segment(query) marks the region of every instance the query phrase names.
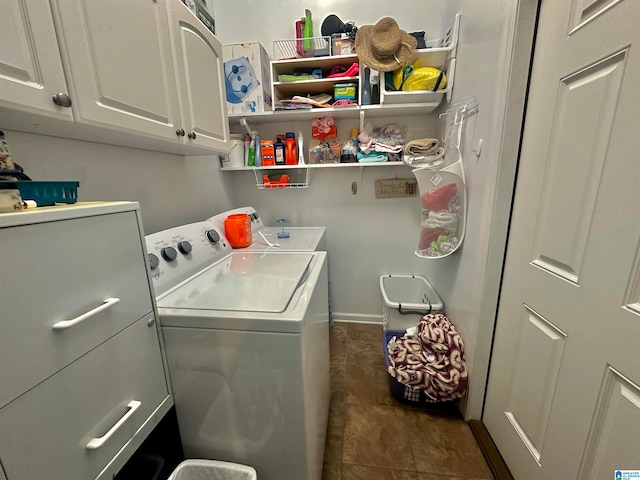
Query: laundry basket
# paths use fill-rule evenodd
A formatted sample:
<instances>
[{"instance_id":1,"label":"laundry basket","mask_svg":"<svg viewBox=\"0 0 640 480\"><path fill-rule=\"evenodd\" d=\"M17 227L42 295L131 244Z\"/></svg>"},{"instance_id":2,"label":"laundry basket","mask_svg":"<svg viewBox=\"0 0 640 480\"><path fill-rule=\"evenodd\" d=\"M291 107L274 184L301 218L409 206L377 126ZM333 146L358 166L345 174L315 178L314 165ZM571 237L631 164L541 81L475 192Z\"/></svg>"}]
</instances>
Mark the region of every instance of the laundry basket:
<instances>
[{"instance_id":1,"label":"laundry basket","mask_svg":"<svg viewBox=\"0 0 640 480\"><path fill-rule=\"evenodd\" d=\"M424 315L441 311L443 307L442 301L437 293L428 280L421 276L407 275L380 275L380 288L383 299L383 326L385 330L404 330L408 328L415 327Z\"/></svg>"},{"instance_id":2,"label":"laundry basket","mask_svg":"<svg viewBox=\"0 0 640 480\"><path fill-rule=\"evenodd\" d=\"M390 391L392 395L398 402L418 407L423 407L427 406L434 407L434 402L428 398L426 394L421 390L415 389L410 386L402 384L390 375L387 375ZM391 365L387 346L393 337L401 337L405 334L405 330L384 330L382 335L385 364L387 368Z\"/></svg>"},{"instance_id":3,"label":"laundry basket","mask_svg":"<svg viewBox=\"0 0 640 480\"><path fill-rule=\"evenodd\" d=\"M257 480L256 470L249 466L227 462L211 460L186 460L181 463L173 472L168 480Z\"/></svg>"}]
</instances>

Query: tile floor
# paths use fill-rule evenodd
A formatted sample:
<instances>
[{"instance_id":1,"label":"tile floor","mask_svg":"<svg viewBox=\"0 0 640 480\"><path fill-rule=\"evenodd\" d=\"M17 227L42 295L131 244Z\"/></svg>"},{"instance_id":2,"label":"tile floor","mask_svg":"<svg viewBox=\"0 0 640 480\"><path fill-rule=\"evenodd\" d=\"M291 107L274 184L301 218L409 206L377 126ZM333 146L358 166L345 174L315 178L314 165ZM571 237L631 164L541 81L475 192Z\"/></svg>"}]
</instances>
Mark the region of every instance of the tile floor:
<instances>
[{"instance_id":1,"label":"tile floor","mask_svg":"<svg viewBox=\"0 0 640 480\"><path fill-rule=\"evenodd\" d=\"M398 403L393 397L389 389L382 348L382 329L380 325L351 323L336 323L331 329L331 404L324 462L323 480L494 480L469 427L452 404L445 408L420 409Z\"/></svg>"}]
</instances>

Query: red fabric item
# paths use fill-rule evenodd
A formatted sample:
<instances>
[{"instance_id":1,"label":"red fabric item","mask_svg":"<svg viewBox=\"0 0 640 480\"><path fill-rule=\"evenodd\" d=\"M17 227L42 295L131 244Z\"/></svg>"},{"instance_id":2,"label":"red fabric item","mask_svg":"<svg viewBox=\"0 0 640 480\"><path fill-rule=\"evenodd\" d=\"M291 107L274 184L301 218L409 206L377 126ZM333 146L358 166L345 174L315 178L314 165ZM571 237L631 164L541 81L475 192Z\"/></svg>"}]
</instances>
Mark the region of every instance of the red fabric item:
<instances>
[{"instance_id":1,"label":"red fabric item","mask_svg":"<svg viewBox=\"0 0 640 480\"><path fill-rule=\"evenodd\" d=\"M387 345L390 364L387 368L387 372L399 382L414 389L423 391L429 402L435 402L455 400L463 396L468 386L468 376L464 354L464 343L455 327L444 314L430 314L424 316L418 325L416 336L403 335Z\"/></svg>"},{"instance_id":2,"label":"red fabric item","mask_svg":"<svg viewBox=\"0 0 640 480\"><path fill-rule=\"evenodd\" d=\"M426 250L433 241L437 239L441 235L449 235L449 232L445 229L440 227L434 228L428 228L422 227L418 248L420 250Z\"/></svg>"},{"instance_id":3,"label":"red fabric item","mask_svg":"<svg viewBox=\"0 0 640 480\"><path fill-rule=\"evenodd\" d=\"M450 201L457 194L457 185L454 183L450 183L431 191L423 193L421 198L422 208L429 210L443 210L447 209Z\"/></svg>"}]
</instances>

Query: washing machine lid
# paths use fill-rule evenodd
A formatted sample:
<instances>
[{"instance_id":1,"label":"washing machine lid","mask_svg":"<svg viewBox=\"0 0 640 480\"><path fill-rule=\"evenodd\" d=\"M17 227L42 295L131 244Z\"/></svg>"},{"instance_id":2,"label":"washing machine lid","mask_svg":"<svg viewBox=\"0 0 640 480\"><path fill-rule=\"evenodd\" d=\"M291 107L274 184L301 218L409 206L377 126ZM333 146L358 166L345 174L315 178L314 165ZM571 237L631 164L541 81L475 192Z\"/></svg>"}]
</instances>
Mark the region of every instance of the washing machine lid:
<instances>
[{"instance_id":1,"label":"washing machine lid","mask_svg":"<svg viewBox=\"0 0 640 480\"><path fill-rule=\"evenodd\" d=\"M325 227L297 227L285 228L285 232L289 234L289 238L279 238L277 234L282 232L282 227L266 227L261 230L269 242L280 244L280 249L285 250L316 251L325 231ZM259 248L265 246L263 241L259 235L253 234L254 248Z\"/></svg>"},{"instance_id":2,"label":"washing machine lid","mask_svg":"<svg viewBox=\"0 0 640 480\"><path fill-rule=\"evenodd\" d=\"M313 258L313 253L301 253L251 252L247 251L233 253L219 262L204 270L158 301L158 307L165 308L269 313L281 313L286 310L298 286L303 283Z\"/></svg>"}]
</instances>

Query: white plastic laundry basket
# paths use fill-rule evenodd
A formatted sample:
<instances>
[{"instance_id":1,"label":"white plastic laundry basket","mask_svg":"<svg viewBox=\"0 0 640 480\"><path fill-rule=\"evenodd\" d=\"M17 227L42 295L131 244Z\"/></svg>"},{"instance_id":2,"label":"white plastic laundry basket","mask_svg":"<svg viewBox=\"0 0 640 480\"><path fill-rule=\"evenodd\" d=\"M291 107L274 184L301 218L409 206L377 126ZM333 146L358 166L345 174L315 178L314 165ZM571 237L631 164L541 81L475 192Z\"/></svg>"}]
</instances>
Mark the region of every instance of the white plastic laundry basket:
<instances>
[{"instance_id":1,"label":"white plastic laundry basket","mask_svg":"<svg viewBox=\"0 0 640 480\"><path fill-rule=\"evenodd\" d=\"M411 327L415 327L423 316L431 312L437 312L443 310L443 303L439 296L428 280L421 276L405 275L380 275L380 288L383 299L383 325L385 330L405 330Z\"/></svg>"},{"instance_id":2,"label":"white plastic laundry basket","mask_svg":"<svg viewBox=\"0 0 640 480\"><path fill-rule=\"evenodd\" d=\"M179 464L171 475L168 480L257 480L256 470L249 466L227 462L211 460L187 460Z\"/></svg>"}]
</instances>

